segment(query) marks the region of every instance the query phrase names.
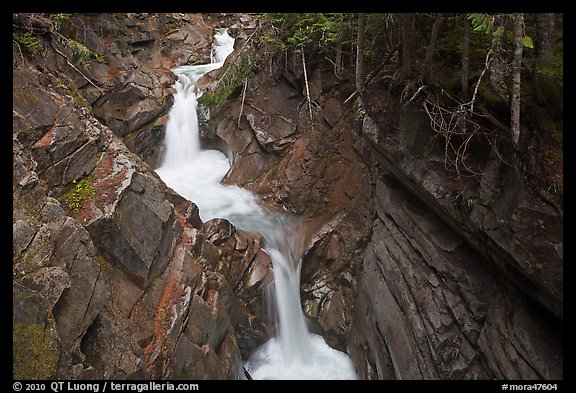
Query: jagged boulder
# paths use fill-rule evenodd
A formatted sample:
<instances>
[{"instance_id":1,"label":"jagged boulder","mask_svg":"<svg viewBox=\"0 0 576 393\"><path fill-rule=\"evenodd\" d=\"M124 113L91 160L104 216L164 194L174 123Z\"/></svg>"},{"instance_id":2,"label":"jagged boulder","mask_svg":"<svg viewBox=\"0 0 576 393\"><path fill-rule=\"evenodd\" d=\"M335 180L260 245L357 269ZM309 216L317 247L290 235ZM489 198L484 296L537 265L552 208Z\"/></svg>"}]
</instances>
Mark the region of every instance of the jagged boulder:
<instances>
[{"instance_id":1,"label":"jagged boulder","mask_svg":"<svg viewBox=\"0 0 576 393\"><path fill-rule=\"evenodd\" d=\"M67 216L57 200L47 196L38 181L30 182L26 179L37 179L37 174L27 170L25 164L30 164L22 150L17 149L18 164L16 168L13 190L17 219L14 224L14 243L17 247L13 262L14 286L20 288L19 292L33 293L42 299L35 307L44 308L44 318L49 318L49 322L42 322L40 326L46 326L46 338L50 343L38 341L37 337L29 337L30 342L50 352L41 356L55 357L57 365L51 377L77 377L82 370L81 364L85 360L80 348L81 340L92 323L107 302L110 295L109 289L99 264L96 260L94 246L87 231L74 219ZM15 375L29 367L35 368L35 358L18 357L18 364L14 369ZM25 315L27 311L14 310L16 328L20 314ZM26 330L26 337L32 333L33 326L19 326ZM14 339L16 345L23 345L21 336ZM56 339L50 338L53 333ZM52 341L57 342L57 347Z\"/></svg>"}]
</instances>

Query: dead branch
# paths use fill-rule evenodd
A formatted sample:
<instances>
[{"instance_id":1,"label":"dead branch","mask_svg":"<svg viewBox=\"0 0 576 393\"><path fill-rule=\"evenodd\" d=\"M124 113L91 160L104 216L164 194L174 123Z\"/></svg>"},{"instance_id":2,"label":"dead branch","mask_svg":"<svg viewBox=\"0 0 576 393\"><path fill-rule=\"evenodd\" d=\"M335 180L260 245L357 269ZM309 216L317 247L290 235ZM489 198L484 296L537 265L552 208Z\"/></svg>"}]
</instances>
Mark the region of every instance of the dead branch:
<instances>
[{"instance_id":1,"label":"dead branch","mask_svg":"<svg viewBox=\"0 0 576 393\"><path fill-rule=\"evenodd\" d=\"M241 48L235 53L230 62L234 63L240 55L248 43L253 37L259 29L261 27L257 27L253 33L248 37ZM230 67L227 67L219 78L213 85L217 85L224 77L227 73L232 67L228 66Z\"/></svg>"},{"instance_id":2,"label":"dead branch","mask_svg":"<svg viewBox=\"0 0 576 393\"><path fill-rule=\"evenodd\" d=\"M378 68L369 74L365 82L364 81L364 86L365 86L369 85L376 75L378 75L383 68L389 63L394 53L401 49L401 45L397 45L391 50L390 50L383 62L380 64Z\"/></svg>"},{"instance_id":3,"label":"dead branch","mask_svg":"<svg viewBox=\"0 0 576 393\"><path fill-rule=\"evenodd\" d=\"M13 43L15 43L17 45L19 53L21 57L22 62L23 64L25 63L23 54L21 48L20 44L15 40L13 38Z\"/></svg>"},{"instance_id":4,"label":"dead branch","mask_svg":"<svg viewBox=\"0 0 576 393\"><path fill-rule=\"evenodd\" d=\"M405 108L410 102L411 102L419 95L421 91L425 89L427 87L424 85L422 85L414 94L404 105Z\"/></svg>"},{"instance_id":5,"label":"dead branch","mask_svg":"<svg viewBox=\"0 0 576 393\"><path fill-rule=\"evenodd\" d=\"M306 96L308 103L310 118L310 123L313 124L312 106L311 103L307 73L306 67L304 50L303 46L301 46L302 58L303 69L305 82L306 92Z\"/></svg>"},{"instance_id":6,"label":"dead branch","mask_svg":"<svg viewBox=\"0 0 576 393\"><path fill-rule=\"evenodd\" d=\"M490 61L491 61L492 47L487 53L485 60L485 66L481 74L480 75L475 87L472 99L469 103L470 107L470 112L473 112L474 106L474 102L475 102L479 86L486 71L489 67Z\"/></svg>"},{"instance_id":7,"label":"dead branch","mask_svg":"<svg viewBox=\"0 0 576 393\"><path fill-rule=\"evenodd\" d=\"M103 94L105 94L105 92L93 82L85 75L73 64L72 64L67 56L59 50L53 45L51 45L55 52L62 56L66 60L67 64L71 67L77 72L87 81L97 89Z\"/></svg>"},{"instance_id":8,"label":"dead branch","mask_svg":"<svg viewBox=\"0 0 576 393\"><path fill-rule=\"evenodd\" d=\"M355 90L344 102L343 104L345 104L354 96L358 93L358 90Z\"/></svg>"},{"instance_id":9,"label":"dead branch","mask_svg":"<svg viewBox=\"0 0 576 393\"><path fill-rule=\"evenodd\" d=\"M467 161L468 151L472 140L476 137L484 137L488 142L500 161L507 165L510 165L497 150L495 141L494 141L496 129L490 130L480 124L474 120L474 116L486 117L479 114L475 114L470 111L473 101L463 104L443 91L443 95L446 96L455 102L455 107L446 107L440 104L440 100L437 96L433 101L429 94L423 101L423 108L430 121L431 128L435 131L437 135L443 138L444 144L444 165L447 170L454 170L460 176L473 176L481 183L492 189L495 188L485 180L481 169L471 167Z\"/></svg>"},{"instance_id":10,"label":"dead branch","mask_svg":"<svg viewBox=\"0 0 576 393\"><path fill-rule=\"evenodd\" d=\"M238 128L240 128L240 122L243 111L244 102L245 100L245 96L247 85L247 81L248 79L246 77L243 89L241 105L240 112L238 119Z\"/></svg>"}]
</instances>

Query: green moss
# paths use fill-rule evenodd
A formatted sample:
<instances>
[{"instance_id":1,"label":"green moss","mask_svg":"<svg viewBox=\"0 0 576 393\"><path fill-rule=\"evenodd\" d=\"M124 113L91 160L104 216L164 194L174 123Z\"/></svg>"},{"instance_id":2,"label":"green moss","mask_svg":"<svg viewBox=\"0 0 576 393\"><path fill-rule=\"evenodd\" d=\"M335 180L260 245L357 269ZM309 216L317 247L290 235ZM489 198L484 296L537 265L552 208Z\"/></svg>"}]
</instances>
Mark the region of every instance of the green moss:
<instances>
[{"instance_id":1,"label":"green moss","mask_svg":"<svg viewBox=\"0 0 576 393\"><path fill-rule=\"evenodd\" d=\"M80 106L81 106L85 108L91 113L93 112L93 109L89 103L85 100L83 98L80 93L76 84L71 80L70 81L70 87L73 99Z\"/></svg>"},{"instance_id":2,"label":"green moss","mask_svg":"<svg viewBox=\"0 0 576 393\"><path fill-rule=\"evenodd\" d=\"M223 74L221 78L214 86L214 88L204 93L198 99L198 103L201 105L210 107L219 105L234 93L239 87L243 86L245 82L252 74L252 63L249 55L245 55L240 58L240 61L230 64Z\"/></svg>"},{"instance_id":3,"label":"green moss","mask_svg":"<svg viewBox=\"0 0 576 393\"><path fill-rule=\"evenodd\" d=\"M74 180L71 187L66 191L61 194L58 198L59 201L65 203L68 207L76 215L85 202L87 200L92 198L95 193L95 189L92 184L93 180L93 175L84 178L79 180Z\"/></svg>"},{"instance_id":4,"label":"green moss","mask_svg":"<svg viewBox=\"0 0 576 393\"><path fill-rule=\"evenodd\" d=\"M68 22L72 14L64 13L57 13L56 14L52 14L49 18L54 24L55 29L59 31L62 26L62 24Z\"/></svg>"},{"instance_id":5,"label":"green moss","mask_svg":"<svg viewBox=\"0 0 576 393\"><path fill-rule=\"evenodd\" d=\"M104 58L100 55L93 51L89 49L84 45L79 42L72 39L67 39L66 43L68 47L72 49L74 56L74 60L79 63L85 63L91 61L95 61L104 62Z\"/></svg>"},{"instance_id":6,"label":"green moss","mask_svg":"<svg viewBox=\"0 0 576 393\"><path fill-rule=\"evenodd\" d=\"M179 22L172 21L167 23L164 26L166 33L170 33L179 29L180 27L181 29L181 23Z\"/></svg>"},{"instance_id":7,"label":"green moss","mask_svg":"<svg viewBox=\"0 0 576 393\"><path fill-rule=\"evenodd\" d=\"M60 355L60 350L55 332L46 332L43 326L37 323L26 324L16 323L13 328L13 378L16 380L46 380L55 378Z\"/></svg>"},{"instance_id":8,"label":"green moss","mask_svg":"<svg viewBox=\"0 0 576 393\"><path fill-rule=\"evenodd\" d=\"M25 53L33 54L40 48L40 44L36 36L29 32L27 32L17 37L16 36L16 41L20 44Z\"/></svg>"}]
</instances>

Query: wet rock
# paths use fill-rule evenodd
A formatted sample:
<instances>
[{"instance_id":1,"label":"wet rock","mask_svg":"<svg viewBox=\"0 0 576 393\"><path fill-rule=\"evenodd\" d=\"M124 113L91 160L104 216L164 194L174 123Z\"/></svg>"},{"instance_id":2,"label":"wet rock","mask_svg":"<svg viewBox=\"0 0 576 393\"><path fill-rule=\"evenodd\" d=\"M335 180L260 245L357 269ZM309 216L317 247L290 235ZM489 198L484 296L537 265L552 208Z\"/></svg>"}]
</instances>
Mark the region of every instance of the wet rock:
<instances>
[{"instance_id":1,"label":"wet rock","mask_svg":"<svg viewBox=\"0 0 576 393\"><path fill-rule=\"evenodd\" d=\"M149 345L144 348L144 355L147 368L152 374L158 378L163 376L167 367L168 360L172 357L179 339L184 329L184 322L187 317L189 309L191 297L191 288L178 283L174 278L166 286L161 300L156 312L156 317L154 323L154 336Z\"/></svg>"},{"instance_id":2,"label":"wet rock","mask_svg":"<svg viewBox=\"0 0 576 393\"><path fill-rule=\"evenodd\" d=\"M227 220L218 218L207 221L204 225L204 232L206 235L207 240L216 245L221 244L235 234L236 230L234 226Z\"/></svg>"},{"instance_id":3,"label":"wet rock","mask_svg":"<svg viewBox=\"0 0 576 393\"><path fill-rule=\"evenodd\" d=\"M95 259L93 246L85 229L75 220L68 218L55 241L53 260L66 270L70 279L70 288L63 293L54 307L54 314L59 336L64 349L68 352L79 352L80 340L107 301L110 295L109 288L100 266ZM87 242L88 246L84 246Z\"/></svg>"},{"instance_id":4,"label":"wet rock","mask_svg":"<svg viewBox=\"0 0 576 393\"><path fill-rule=\"evenodd\" d=\"M82 340L81 347L82 351L86 356L89 361L90 366L83 370L82 379L144 379L151 378L142 359L142 351L140 347L135 346L126 338L125 334L116 322L114 322L114 316L107 313L103 313L98 316Z\"/></svg>"},{"instance_id":5,"label":"wet rock","mask_svg":"<svg viewBox=\"0 0 576 393\"><path fill-rule=\"evenodd\" d=\"M328 122L330 126L335 127L343 112L343 107L340 101L334 98L329 98L326 102L323 108L324 110L322 115L324 119Z\"/></svg>"},{"instance_id":6,"label":"wet rock","mask_svg":"<svg viewBox=\"0 0 576 393\"><path fill-rule=\"evenodd\" d=\"M247 278L244 283L244 287L248 290L254 289L259 290L263 289L267 285L274 279L274 274L272 268L272 262L269 255L264 250L260 249L256 255L250 269L247 274Z\"/></svg>"},{"instance_id":7,"label":"wet rock","mask_svg":"<svg viewBox=\"0 0 576 393\"><path fill-rule=\"evenodd\" d=\"M50 310L52 310L62 294L65 290L71 288L70 276L63 268L55 266L48 266L50 267L41 268L26 275L21 279L21 283L28 288L32 289L42 294L45 298Z\"/></svg>"}]
</instances>

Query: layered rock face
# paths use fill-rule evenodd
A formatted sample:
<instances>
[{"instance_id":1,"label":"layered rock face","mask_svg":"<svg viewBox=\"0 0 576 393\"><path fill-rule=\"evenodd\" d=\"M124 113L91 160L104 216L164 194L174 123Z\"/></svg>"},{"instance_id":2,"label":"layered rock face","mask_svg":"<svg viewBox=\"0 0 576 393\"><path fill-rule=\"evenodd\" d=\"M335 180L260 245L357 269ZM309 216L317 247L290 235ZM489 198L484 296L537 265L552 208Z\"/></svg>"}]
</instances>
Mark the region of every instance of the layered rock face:
<instances>
[{"instance_id":1,"label":"layered rock face","mask_svg":"<svg viewBox=\"0 0 576 393\"><path fill-rule=\"evenodd\" d=\"M377 182L376 203L377 218L374 223L373 235L363 257L363 272L359 287L349 345L352 357L357 360L358 372L366 378L391 379L562 379L562 343L558 321L515 289L497 269L493 269L481 256L396 180L389 176L384 176Z\"/></svg>"},{"instance_id":2,"label":"layered rock face","mask_svg":"<svg viewBox=\"0 0 576 393\"><path fill-rule=\"evenodd\" d=\"M262 240L257 236L239 231L223 219L202 223L196 206L167 188L146 163L126 146L141 135L146 139L155 133L150 127L165 113L172 78L168 67L197 58L206 60L212 30L200 15L105 15L75 16L61 33L53 30L37 36L43 52L22 56L14 47L13 100L13 328L13 376L17 379L187 378L194 379L235 379L244 377L241 360L264 339L260 309L261 290L273 279L270 259L260 247ZM63 34L105 55L106 62L76 61ZM17 15L14 20L25 28L50 24L36 15ZM170 22L187 26L176 33L164 30ZM157 150L158 144L153 136L145 145ZM147 158L147 150L135 149L137 153ZM82 36L78 24L85 28Z\"/></svg>"},{"instance_id":3,"label":"layered rock face","mask_svg":"<svg viewBox=\"0 0 576 393\"><path fill-rule=\"evenodd\" d=\"M265 53L266 47L258 47L261 65L247 86L246 93L212 110L207 135L216 135L227 143L233 167L226 180L254 190L268 205L304 216L307 224L303 229L302 301L312 329L324 335L329 344L350 354L362 379L563 379L562 316L562 212L548 197L536 198L516 171L496 154L484 156L481 180L458 175L446 168L442 149L438 149L426 115L414 106L401 107L396 98L368 90L361 101L344 103L355 87L343 83L334 89L334 75L320 70L319 63L308 57L308 78L313 114L310 121L300 58Z\"/></svg>"}]
</instances>

